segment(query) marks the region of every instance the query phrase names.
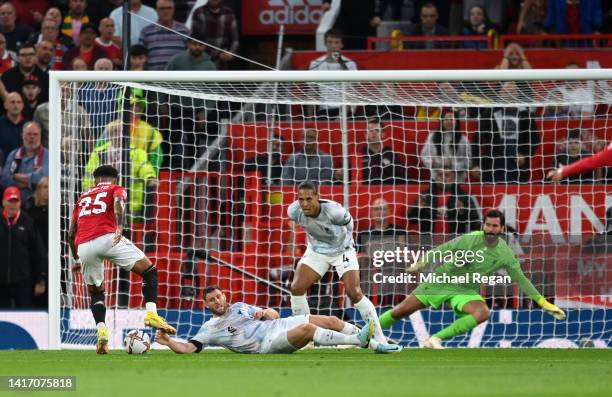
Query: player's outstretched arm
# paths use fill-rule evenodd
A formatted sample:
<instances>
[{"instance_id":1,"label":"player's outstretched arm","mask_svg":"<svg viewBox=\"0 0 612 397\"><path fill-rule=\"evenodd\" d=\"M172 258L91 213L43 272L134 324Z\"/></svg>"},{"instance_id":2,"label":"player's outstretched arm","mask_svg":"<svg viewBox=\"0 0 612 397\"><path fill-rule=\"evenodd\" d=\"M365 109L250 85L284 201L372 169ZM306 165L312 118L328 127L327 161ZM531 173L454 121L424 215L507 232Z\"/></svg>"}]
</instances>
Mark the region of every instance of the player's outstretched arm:
<instances>
[{"instance_id":1,"label":"player's outstretched arm","mask_svg":"<svg viewBox=\"0 0 612 397\"><path fill-rule=\"evenodd\" d=\"M608 166L612 164L612 145L608 145L605 149L589 157L582 159L570 164L551 171L548 173L547 177L553 181L557 182L569 176L591 171L604 166Z\"/></svg>"},{"instance_id":2,"label":"player's outstretched arm","mask_svg":"<svg viewBox=\"0 0 612 397\"><path fill-rule=\"evenodd\" d=\"M193 343L187 342L180 342L173 339L168 336L164 331L158 330L156 333L156 340L159 344L167 346L173 351L179 354L186 354L193 353L197 351L197 347Z\"/></svg>"},{"instance_id":3,"label":"player's outstretched arm","mask_svg":"<svg viewBox=\"0 0 612 397\"><path fill-rule=\"evenodd\" d=\"M563 320L567 317L564 311L555 305L547 301L537 290L530 281L524 274L517 259L516 262L506 268L506 269L512 280L514 282L518 283L522 291L529 295L531 299L537 303L544 311L559 320Z\"/></svg>"}]
</instances>

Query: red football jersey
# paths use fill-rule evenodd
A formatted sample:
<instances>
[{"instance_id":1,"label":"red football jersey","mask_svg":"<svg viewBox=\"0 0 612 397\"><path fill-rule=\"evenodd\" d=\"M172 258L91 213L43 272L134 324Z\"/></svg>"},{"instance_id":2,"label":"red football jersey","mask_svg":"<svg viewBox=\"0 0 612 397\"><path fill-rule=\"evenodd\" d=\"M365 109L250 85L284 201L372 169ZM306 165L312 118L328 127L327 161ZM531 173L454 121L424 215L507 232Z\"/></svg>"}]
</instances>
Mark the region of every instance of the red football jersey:
<instances>
[{"instance_id":1,"label":"red football jersey","mask_svg":"<svg viewBox=\"0 0 612 397\"><path fill-rule=\"evenodd\" d=\"M87 242L105 234L114 233L116 229L116 224L114 212L114 197L120 197L127 202L127 193L123 187L109 183L101 183L81 195L75 207L72 215L72 219L77 221L78 226L75 241L77 247L81 244Z\"/></svg>"}]
</instances>

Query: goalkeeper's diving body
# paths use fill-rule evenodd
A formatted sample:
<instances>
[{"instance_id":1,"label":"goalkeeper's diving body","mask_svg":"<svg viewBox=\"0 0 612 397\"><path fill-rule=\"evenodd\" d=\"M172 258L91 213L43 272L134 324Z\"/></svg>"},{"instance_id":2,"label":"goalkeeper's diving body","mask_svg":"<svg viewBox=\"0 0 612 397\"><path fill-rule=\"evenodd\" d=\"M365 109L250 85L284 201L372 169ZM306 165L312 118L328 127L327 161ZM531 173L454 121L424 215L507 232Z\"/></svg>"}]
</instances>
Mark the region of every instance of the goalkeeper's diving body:
<instances>
[{"instance_id":1,"label":"goalkeeper's diving body","mask_svg":"<svg viewBox=\"0 0 612 397\"><path fill-rule=\"evenodd\" d=\"M424 347L438 349L443 349L442 340L466 333L489 318L489 310L479 291L482 278L504 268L513 281L535 302L545 311L560 320L565 319L565 314L561 309L547 301L536 289L522 271L518 259L501 236L504 230L505 220L503 213L494 209L487 212L484 219L483 230L462 235L427 252L423 261L419 261L407 270L416 271L431 263L431 258L451 258L450 252L455 260L446 261L433 272L439 278L448 276L443 283L422 283L399 304L381 315L380 320L383 329L391 327L396 321L428 306L439 308L443 303L448 302L459 318L449 326L441 330L426 340ZM450 283L446 280L462 280L466 280L462 283ZM470 257L472 259L457 261L459 252L462 258ZM465 256L470 251L471 255Z\"/></svg>"},{"instance_id":2,"label":"goalkeeper's diving body","mask_svg":"<svg viewBox=\"0 0 612 397\"><path fill-rule=\"evenodd\" d=\"M196 335L187 342L182 342L172 339L162 330L158 330L156 337L157 342L168 347L176 353L190 353L199 352L207 345L220 346L239 353L291 353L300 349L312 341L325 346L350 345L366 347L374 333L374 323L371 319L362 330L333 316L304 315L279 318L278 312L271 308L263 309L241 302L229 305L222 290L217 285L207 287L204 291L205 306L213 313L213 318L204 323Z\"/></svg>"},{"instance_id":3,"label":"goalkeeper's diving body","mask_svg":"<svg viewBox=\"0 0 612 397\"><path fill-rule=\"evenodd\" d=\"M302 227L307 233L307 248L296 269L291 287L291 307L294 315L306 315L310 314L306 293L310 287L333 267L344 284L345 291L354 306L359 312L363 320L367 323L371 320L375 323L375 334L369 346L378 353L395 353L402 350L401 346L388 343L382 331L374 304L361 292L359 267L353 239L353 219L348 210L338 203L330 200L319 200L316 184L307 181L300 184L298 188L298 200L292 203L288 209L288 217L294 222Z\"/></svg>"}]
</instances>

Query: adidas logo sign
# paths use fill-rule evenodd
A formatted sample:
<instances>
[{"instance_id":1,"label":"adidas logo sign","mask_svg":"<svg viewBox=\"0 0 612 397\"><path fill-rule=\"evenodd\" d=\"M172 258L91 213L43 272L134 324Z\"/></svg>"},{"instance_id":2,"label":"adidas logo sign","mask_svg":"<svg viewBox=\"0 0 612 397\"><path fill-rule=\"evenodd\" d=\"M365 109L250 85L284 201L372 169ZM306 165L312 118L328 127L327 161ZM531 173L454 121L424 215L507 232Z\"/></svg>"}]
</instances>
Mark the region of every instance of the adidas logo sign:
<instances>
[{"instance_id":1,"label":"adidas logo sign","mask_svg":"<svg viewBox=\"0 0 612 397\"><path fill-rule=\"evenodd\" d=\"M259 15L259 22L264 25L285 24L291 24L306 25L313 24L318 25L322 17L323 12L321 9L322 0L269 0L268 5L271 9L263 10Z\"/></svg>"}]
</instances>

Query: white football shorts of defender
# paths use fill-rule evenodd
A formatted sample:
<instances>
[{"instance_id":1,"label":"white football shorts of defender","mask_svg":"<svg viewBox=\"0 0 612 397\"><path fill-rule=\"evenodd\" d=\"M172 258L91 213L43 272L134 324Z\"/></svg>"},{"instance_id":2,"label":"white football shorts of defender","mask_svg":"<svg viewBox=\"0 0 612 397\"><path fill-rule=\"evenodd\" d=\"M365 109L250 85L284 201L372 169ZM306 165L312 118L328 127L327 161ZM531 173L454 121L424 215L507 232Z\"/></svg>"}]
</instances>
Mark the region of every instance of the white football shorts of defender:
<instances>
[{"instance_id":1,"label":"white football shorts of defender","mask_svg":"<svg viewBox=\"0 0 612 397\"><path fill-rule=\"evenodd\" d=\"M260 353L264 354L275 353L290 353L299 350L288 342L287 332L299 325L309 323L309 315L302 315L263 321L254 319L254 314L262 309L242 302L238 302L230 306L222 316L215 317L204 323L196 335L189 340L197 348L196 352L200 352L203 346L209 345L220 346L238 353Z\"/></svg>"},{"instance_id":2,"label":"white football shorts of defender","mask_svg":"<svg viewBox=\"0 0 612 397\"><path fill-rule=\"evenodd\" d=\"M349 212L339 204L330 200L320 200L321 212L316 218L305 216L297 200L288 207L288 217L300 225L307 233L308 242L307 249L299 262L311 268L322 277L332 266L341 279L346 271L359 270L358 262L353 239L353 219Z\"/></svg>"},{"instance_id":3,"label":"white football shorts of defender","mask_svg":"<svg viewBox=\"0 0 612 397\"><path fill-rule=\"evenodd\" d=\"M113 246L114 233L109 233L79 245L78 250L79 260L82 267L84 281L86 285L91 285L100 286L104 280L104 271L103 260L109 260L114 264L124 270L130 271L136 262L144 258L145 254L129 240L124 237L115 245Z\"/></svg>"}]
</instances>

